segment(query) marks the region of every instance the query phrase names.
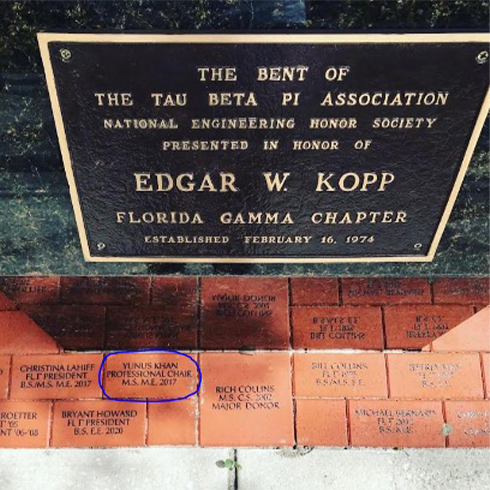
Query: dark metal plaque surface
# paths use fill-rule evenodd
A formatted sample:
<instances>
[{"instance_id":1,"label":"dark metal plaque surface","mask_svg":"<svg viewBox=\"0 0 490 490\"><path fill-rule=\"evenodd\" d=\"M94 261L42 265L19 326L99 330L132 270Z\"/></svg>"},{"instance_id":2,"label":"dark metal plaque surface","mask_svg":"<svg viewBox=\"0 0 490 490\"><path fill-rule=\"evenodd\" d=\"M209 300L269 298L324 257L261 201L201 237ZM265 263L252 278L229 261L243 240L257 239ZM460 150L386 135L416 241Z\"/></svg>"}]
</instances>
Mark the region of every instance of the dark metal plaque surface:
<instances>
[{"instance_id":1,"label":"dark metal plaque surface","mask_svg":"<svg viewBox=\"0 0 490 490\"><path fill-rule=\"evenodd\" d=\"M330 35L288 34L207 35L55 34L42 33L39 38L52 105L84 254L89 261L169 261L226 262L429 261L433 258L488 111L488 41L485 34Z\"/></svg>"}]
</instances>

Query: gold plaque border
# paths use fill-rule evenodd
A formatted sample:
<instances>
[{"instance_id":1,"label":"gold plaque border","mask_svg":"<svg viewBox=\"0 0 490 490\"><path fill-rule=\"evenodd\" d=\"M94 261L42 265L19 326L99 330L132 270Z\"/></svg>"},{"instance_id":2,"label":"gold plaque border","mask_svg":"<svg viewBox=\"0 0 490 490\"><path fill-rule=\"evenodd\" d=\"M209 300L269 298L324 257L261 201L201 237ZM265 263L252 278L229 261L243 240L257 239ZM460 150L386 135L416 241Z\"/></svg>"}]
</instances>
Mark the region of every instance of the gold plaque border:
<instances>
[{"instance_id":1,"label":"gold plaque border","mask_svg":"<svg viewBox=\"0 0 490 490\"><path fill-rule=\"evenodd\" d=\"M87 262L130 262L195 263L345 263L368 262L432 262L454 205L490 107L490 89L486 94L452 190L438 226L434 235L427 256L365 257L320 257L316 258L246 257L178 257L172 256L134 257L95 257L90 254L87 237L62 117L48 45L50 42L109 43L223 43L243 43L266 44L273 43L292 44L296 43L333 44L372 43L376 44L425 43L488 43L490 39L487 33L399 34L258 34L254 33L246 34L133 34L76 33L59 33L41 32L37 35L59 142L84 257Z\"/></svg>"}]
</instances>

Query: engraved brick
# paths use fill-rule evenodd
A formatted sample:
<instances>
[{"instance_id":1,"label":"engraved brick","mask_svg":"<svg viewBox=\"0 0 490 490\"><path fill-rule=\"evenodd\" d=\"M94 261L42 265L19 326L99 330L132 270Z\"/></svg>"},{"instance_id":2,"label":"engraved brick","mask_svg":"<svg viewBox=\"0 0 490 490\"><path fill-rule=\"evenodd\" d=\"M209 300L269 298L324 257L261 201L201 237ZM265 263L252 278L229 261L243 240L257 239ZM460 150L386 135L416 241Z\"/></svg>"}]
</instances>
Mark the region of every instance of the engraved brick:
<instances>
[{"instance_id":1,"label":"engraved brick","mask_svg":"<svg viewBox=\"0 0 490 490\"><path fill-rule=\"evenodd\" d=\"M60 278L56 276L44 277L28 276L22 277L0 277L0 290L8 297L16 303L21 304L52 304L57 302L59 298L59 292Z\"/></svg>"},{"instance_id":2,"label":"engraved brick","mask_svg":"<svg viewBox=\"0 0 490 490\"><path fill-rule=\"evenodd\" d=\"M196 365L188 358L181 355L169 353L136 353L134 354L124 354L110 355L105 362L104 371L104 385L105 391L111 398L153 398L158 399L163 398L167 399L185 397L196 390L199 378ZM197 357L190 355L193 359Z\"/></svg>"},{"instance_id":3,"label":"engraved brick","mask_svg":"<svg viewBox=\"0 0 490 490\"><path fill-rule=\"evenodd\" d=\"M101 397L101 392L98 382L98 372L102 359L102 354L62 354L58 355L20 356L13 356L12 371L11 399L56 399L79 398L94 398Z\"/></svg>"},{"instance_id":4,"label":"engraved brick","mask_svg":"<svg viewBox=\"0 0 490 490\"><path fill-rule=\"evenodd\" d=\"M7 402L0 402L0 448L46 448L48 444L48 431L51 402L43 401L11 401Z\"/></svg>"},{"instance_id":5,"label":"engraved brick","mask_svg":"<svg viewBox=\"0 0 490 490\"><path fill-rule=\"evenodd\" d=\"M145 442L145 431L146 405L142 403L117 402L106 400L93 400L89 401L60 401L54 403L54 409L51 446L56 447L110 447L143 446Z\"/></svg>"},{"instance_id":6,"label":"engraved brick","mask_svg":"<svg viewBox=\"0 0 490 490\"><path fill-rule=\"evenodd\" d=\"M489 289L489 277L466 277L464 278L438 278L433 282L434 300L436 303L481 304L490 304Z\"/></svg>"},{"instance_id":7,"label":"engraved brick","mask_svg":"<svg viewBox=\"0 0 490 490\"><path fill-rule=\"evenodd\" d=\"M180 349L197 349L197 311L196 306L184 306L180 307L172 306L148 306L146 307L109 307L107 325L107 348L112 349L165 348Z\"/></svg>"},{"instance_id":8,"label":"engraved brick","mask_svg":"<svg viewBox=\"0 0 490 490\"><path fill-rule=\"evenodd\" d=\"M349 400L349 420L352 446L371 447L445 447L443 432L443 421L442 402L432 401L374 400Z\"/></svg>"},{"instance_id":9,"label":"engraved brick","mask_svg":"<svg viewBox=\"0 0 490 490\"><path fill-rule=\"evenodd\" d=\"M0 354L54 353L59 352L59 348L56 342L26 314L20 311L7 311L5 312L0 312Z\"/></svg>"},{"instance_id":10,"label":"engraved brick","mask_svg":"<svg viewBox=\"0 0 490 490\"><path fill-rule=\"evenodd\" d=\"M314 277L296 277L291 279L292 303L295 306L308 306L331 305L339 305L339 288L338 279L334 278Z\"/></svg>"},{"instance_id":11,"label":"engraved brick","mask_svg":"<svg viewBox=\"0 0 490 490\"><path fill-rule=\"evenodd\" d=\"M342 303L346 304L361 305L410 304L431 303L431 296L430 287L427 279L421 278L341 278Z\"/></svg>"},{"instance_id":12,"label":"engraved brick","mask_svg":"<svg viewBox=\"0 0 490 490\"><path fill-rule=\"evenodd\" d=\"M300 353L294 355L294 383L295 395L301 397L383 397L388 395L384 355L380 353L352 354Z\"/></svg>"},{"instance_id":13,"label":"engraved brick","mask_svg":"<svg viewBox=\"0 0 490 490\"><path fill-rule=\"evenodd\" d=\"M105 306L91 305L26 305L21 308L26 313L54 339L65 349L74 350L102 350L104 347L104 337L106 310Z\"/></svg>"},{"instance_id":14,"label":"engraved brick","mask_svg":"<svg viewBox=\"0 0 490 490\"><path fill-rule=\"evenodd\" d=\"M202 331L201 346L206 349L237 349L249 347L268 349L282 349L287 348L289 343L288 310L288 283L286 278L215 277L202 279L201 295L202 299Z\"/></svg>"},{"instance_id":15,"label":"engraved brick","mask_svg":"<svg viewBox=\"0 0 490 490\"><path fill-rule=\"evenodd\" d=\"M451 447L490 447L490 400L484 401L449 401L445 402L446 420L450 427L450 431L447 444Z\"/></svg>"},{"instance_id":16,"label":"engraved brick","mask_svg":"<svg viewBox=\"0 0 490 490\"><path fill-rule=\"evenodd\" d=\"M457 306L415 305L413 306L390 306L385 308L386 345L388 349L420 349L458 325L473 314L473 310L471 306Z\"/></svg>"},{"instance_id":17,"label":"engraved brick","mask_svg":"<svg viewBox=\"0 0 490 490\"><path fill-rule=\"evenodd\" d=\"M176 306L195 306L197 303L197 277L153 277L151 280L151 301L153 305Z\"/></svg>"},{"instance_id":18,"label":"engraved brick","mask_svg":"<svg viewBox=\"0 0 490 490\"><path fill-rule=\"evenodd\" d=\"M466 319L456 327L441 337L433 341L431 346L431 350L436 351L490 351L490 307L487 307Z\"/></svg>"},{"instance_id":19,"label":"engraved brick","mask_svg":"<svg viewBox=\"0 0 490 490\"><path fill-rule=\"evenodd\" d=\"M203 386L201 390L201 404L200 443L204 446L290 446L294 444L292 404L290 374L290 357L288 353L271 353L249 354L227 353L204 353L200 355L203 377Z\"/></svg>"},{"instance_id":20,"label":"engraved brick","mask_svg":"<svg viewBox=\"0 0 490 490\"><path fill-rule=\"evenodd\" d=\"M293 344L296 349L304 348L317 349L341 349L345 348L356 349L384 349L383 332L381 316L381 309L377 307L360 307L350 306L348 307L311 307L293 308L292 315Z\"/></svg>"},{"instance_id":21,"label":"engraved brick","mask_svg":"<svg viewBox=\"0 0 490 490\"><path fill-rule=\"evenodd\" d=\"M296 418L297 440L298 445L311 446L348 446L346 410L346 404L345 400L320 400L298 399L296 402Z\"/></svg>"},{"instance_id":22,"label":"engraved brick","mask_svg":"<svg viewBox=\"0 0 490 490\"><path fill-rule=\"evenodd\" d=\"M197 442L196 432L197 426L197 395L191 398L173 403L160 403L156 404L150 403L148 409L148 445L195 445Z\"/></svg>"},{"instance_id":23,"label":"engraved brick","mask_svg":"<svg viewBox=\"0 0 490 490\"><path fill-rule=\"evenodd\" d=\"M422 353L410 354L387 354L388 374L390 385L390 396L394 398L437 399L463 398L472 399L483 399L483 389L479 355L475 353Z\"/></svg>"},{"instance_id":24,"label":"engraved brick","mask_svg":"<svg viewBox=\"0 0 490 490\"><path fill-rule=\"evenodd\" d=\"M8 394L10 366L11 360L10 356L0 356L0 399L7 399Z\"/></svg>"},{"instance_id":25,"label":"engraved brick","mask_svg":"<svg viewBox=\"0 0 490 490\"><path fill-rule=\"evenodd\" d=\"M63 303L74 304L103 304L126 305L149 304L149 293L150 281L149 277L127 277L116 276L112 277L61 277L61 298Z\"/></svg>"}]
</instances>

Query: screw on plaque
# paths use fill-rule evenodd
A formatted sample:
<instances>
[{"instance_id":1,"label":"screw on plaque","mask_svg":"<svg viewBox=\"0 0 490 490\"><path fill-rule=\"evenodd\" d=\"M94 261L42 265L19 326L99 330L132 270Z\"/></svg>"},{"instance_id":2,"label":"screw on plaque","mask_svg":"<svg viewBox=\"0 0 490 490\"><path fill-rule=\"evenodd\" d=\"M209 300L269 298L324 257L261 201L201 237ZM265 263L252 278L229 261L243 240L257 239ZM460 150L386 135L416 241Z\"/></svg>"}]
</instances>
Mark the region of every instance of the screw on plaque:
<instances>
[{"instance_id":1,"label":"screw on plaque","mask_svg":"<svg viewBox=\"0 0 490 490\"><path fill-rule=\"evenodd\" d=\"M489 52L487 51L481 51L476 57L476 59L477 63L482 64L483 64L487 62L489 58Z\"/></svg>"},{"instance_id":2,"label":"screw on plaque","mask_svg":"<svg viewBox=\"0 0 490 490\"><path fill-rule=\"evenodd\" d=\"M422 244L421 243L417 243L415 244L414 245L414 249L419 250L422 248Z\"/></svg>"},{"instance_id":3,"label":"screw on plaque","mask_svg":"<svg viewBox=\"0 0 490 490\"><path fill-rule=\"evenodd\" d=\"M60 55L63 62L67 62L71 59L72 55L71 51L70 50L66 48L62 48L61 50L60 48Z\"/></svg>"},{"instance_id":4,"label":"screw on plaque","mask_svg":"<svg viewBox=\"0 0 490 490\"><path fill-rule=\"evenodd\" d=\"M100 241L97 245L97 249L100 251L104 250L106 247L105 243L101 242Z\"/></svg>"}]
</instances>

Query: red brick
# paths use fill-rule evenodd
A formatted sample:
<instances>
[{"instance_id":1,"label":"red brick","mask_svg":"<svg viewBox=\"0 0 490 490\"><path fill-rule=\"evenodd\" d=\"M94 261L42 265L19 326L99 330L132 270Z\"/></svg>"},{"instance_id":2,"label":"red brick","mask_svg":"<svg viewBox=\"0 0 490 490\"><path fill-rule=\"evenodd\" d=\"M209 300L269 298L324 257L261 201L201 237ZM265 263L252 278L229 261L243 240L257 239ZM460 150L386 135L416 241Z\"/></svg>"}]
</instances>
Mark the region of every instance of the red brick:
<instances>
[{"instance_id":1,"label":"red brick","mask_svg":"<svg viewBox=\"0 0 490 490\"><path fill-rule=\"evenodd\" d=\"M467 277L465 278L440 278L435 280L433 285L434 295L434 301L437 303L450 303L467 304L476 303L487 304L490 302L489 293L489 277Z\"/></svg>"},{"instance_id":2,"label":"red brick","mask_svg":"<svg viewBox=\"0 0 490 490\"><path fill-rule=\"evenodd\" d=\"M151 290L152 304L156 305L173 306L193 306L197 305L197 277L152 277L151 282Z\"/></svg>"},{"instance_id":3,"label":"red brick","mask_svg":"<svg viewBox=\"0 0 490 490\"><path fill-rule=\"evenodd\" d=\"M17 308L14 304L4 293L0 291L0 311L7 311L14 310Z\"/></svg>"},{"instance_id":4,"label":"red brick","mask_svg":"<svg viewBox=\"0 0 490 490\"><path fill-rule=\"evenodd\" d=\"M450 447L490 447L490 400L483 401L449 401L445 402L446 419L451 429L448 439Z\"/></svg>"},{"instance_id":5,"label":"red brick","mask_svg":"<svg viewBox=\"0 0 490 490\"><path fill-rule=\"evenodd\" d=\"M124 354L110 355L105 362L104 371L104 387L106 394L113 398L145 398L164 399L185 397L196 390L199 378L196 365L185 356L169 353L137 353L133 354ZM197 356L191 356L194 360Z\"/></svg>"},{"instance_id":6,"label":"red brick","mask_svg":"<svg viewBox=\"0 0 490 490\"><path fill-rule=\"evenodd\" d=\"M353 354L303 353L294 354L294 379L295 395L301 397L381 397L388 395L384 354L379 353Z\"/></svg>"},{"instance_id":7,"label":"red brick","mask_svg":"<svg viewBox=\"0 0 490 490\"><path fill-rule=\"evenodd\" d=\"M292 308L292 320L293 342L294 348L327 349L341 349L345 348L356 349L384 349L381 311L380 307L361 307L350 306L346 307L312 307Z\"/></svg>"},{"instance_id":8,"label":"red brick","mask_svg":"<svg viewBox=\"0 0 490 490\"><path fill-rule=\"evenodd\" d=\"M396 304L431 303L431 296L430 287L427 279L421 278L371 278L341 278L342 301L344 304L371 305Z\"/></svg>"},{"instance_id":9,"label":"red brick","mask_svg":"<svg viewBox=\"0 0 490 490\"><path fill-rule=\"evenodd\" d=\"M0 356L0 399L7 399L8 395L9 382L9 378L11 358L8 356Z\"/></svg>"},{"instance_id":10,"label":"red brick","mask_svg":"<svg viewBox=\"0 0 490 490\"><path fill-rule=\"evenodd\" d=\"M59 348L56 342L30 318L24 312L18 311L9 311L5 312L0 312L0 354L18 354L41 353L54 353L59 352Z\"/></svg>"},{"instance_id":11,"label":"red brick","mask_svg":"<svg viewBox=\"0 0 490 490\"><path fill-rule=\"evenodd\" d=\"M31 276L26 276L22 277L0 277L0 289L8 297L16 303L23 304L52 304L57 302L59 297L59 290L60 278L56 276L45 277Z\"/></svg>"},{"instance_id":12,"label":"red brick","mask_svg":"<svg viewBox=\"0 0 490 490\"><path fill-rule=\"evenodd\" d=\"M249 354L227 353L204 353L200 355L203 377L203 386L201 390L201 406L200 443L205 446L290 446L294 444L292 404L290 374L290 357L288 353L271 353Z\"/></svg>"},{"instance_id":13,"label":"red brick","mask_svg":"<svg viewBox=\"0 0 490 490\"><path fill-rule=\"evenodd\" d=\"M435 339L446 333L474 314L471 306L457 306L415 305L412 306L394 306L385 308L386 343L388 349L421 349Z\"/></svg>"},{"instance_id":14,"label":"red brick","mask_svg":"<svg viewBox=\"0 0 490 490\"><path fill-rule=\"evenodd\" d=\"M149 277L142 277L114 276L112 277L61 277L61 297L63 303L76 304L101 304L128 305L149 304L150 282Z\"/></svg>"},{"instance_id":15,"label":"red brick","mask_svg":"<svg viewBox=\"0 0 490 490\"><path fill-rule=\"evenodd\" d=\"M0 402L0 447L5 448L46 448L48 444L48 431L51 402L26 401L11 401L9 402Z\"/></svg>"},{"instance_id":16,"label":"red brick","mask_svg":"<svg viewBox=\"0 0 490 490\"><path fill-rule=\"evenodd\" d=\"M168 348L177 349L181 348L188 349L197 349L197 306L184 306L180 307L170 306L133 307L108 307L107 334L107 348L112 349Z\"/></svg>"},{"instance_id":17,"label":"red brick","mask_svg":"<svg viewBox=\"0 0 490 490\"><path fill-rule=\"evenodd\" d=\"M147 443L150 445L195 445L197 442L196 438L197 418L197 397L194 396L188 399L176 402L168 403L149 404L148 411L148 439Z\"/></svg>"},{"instance_id":18,"label":"red brick","mask_svg":"<svg viewBox=\"0 0 490 490\"><path fill-rule=\"evenodd\" d=\"M346 404L345 400L320 400L298 399L296 402L296 418L297 440L298 445L309 446L348 446L346 410Z\"/></svg>"},{"instance_id":19,"label":"red brick","mask_svg":"<svg viewBox=\"0 0 490 490\"><path fill-rule=\"evenodd\" d=\"M332 305L339 305L339 288L338 279L334 278L316 277L296 277L291 279L292 299L293 306L309 306Z\"/></svg>"},{"instance_id":20,"label":"red brick","mask_svg":"<svg viewBox=\"0 0 490 490\"><path fill-rule=\"evenodd\" d=\"M388 354L388 374L390 386L390 396L394 398L437 399L463 398L472 399L483 399L483 390L479 355L475 353L423 353L407 354Z\"/></svg>"},{"instance_id":21,"label":"red brick","mask_svg":"<svg viewBox=\"0 0 490 490\"><path fill-rule=\"evenodd\" d=\"M443 424L442 402L432 401L367 400L366 400L349 400L349 420L352 446L371 447L444 447Z\"/></svg>"},{"instance_id":22,"label":"red brick","mask_svg":"<svg viewBox=\"0 0 490 490\"><path fill-rule=\"evenodd\" d=\"M102 350L104 347L104 337L106 310L105 306L91 305L26 305L21 308L26 313L65 349L74 350Z\"/></svg>"},{"instance_id":23,"label":"red brick","mask_svg":"<svg viewBox=\"0 0 490 490\"><path fill-rule=\"evenodd\" d=\"M56 447L110 447L143 446L145 442L145 431L146 405L142 403L117 402L106 400L93 400L89 401L62 401L54 403L54 410L51 446Z\"/></svg>"},{"instance_id":24,"label":"red brick","mask_svg":"<svg viewBox=\"0 0 490 490\"><path fill-rule=\"evenodd\" d=\"M92 398L101 397L101 391L98 385L98 372L102 359L102 354L62 354L58 355L14 356L12 366L11 399L56 399L79 398Z\"/></svg>"},{"instance_id":25,"label":"red brick","mask_svg":"<svg viewBox=\"0 0 490 490\"><path fill-rule=\"evenodd\" d=\"M471 316L443 336L433 341L431 346L431 350L436 351L490 351L490 308L488 307Z\"/></svg>"},{"instance_id":26,"label":"red brick","mask_svg":"<svg viewBox=\"0 0 490 490\"><path fill-rule=\"evenodd\" d=\"M206 349L239 349L249 347L264 349L282 349L287 348L289 343L288 310L288 281L284 278L214 277L202 279L201 295L202 299L202 333L201 346Z\"/></svg>"}]
</instances>

